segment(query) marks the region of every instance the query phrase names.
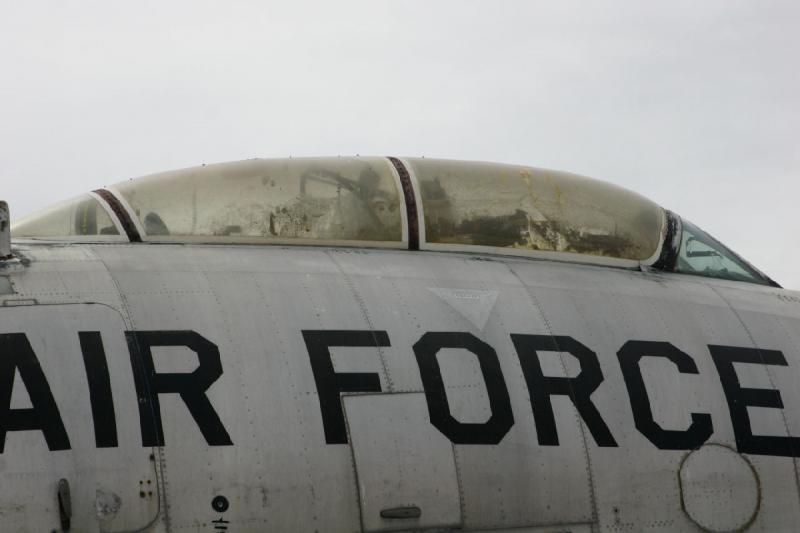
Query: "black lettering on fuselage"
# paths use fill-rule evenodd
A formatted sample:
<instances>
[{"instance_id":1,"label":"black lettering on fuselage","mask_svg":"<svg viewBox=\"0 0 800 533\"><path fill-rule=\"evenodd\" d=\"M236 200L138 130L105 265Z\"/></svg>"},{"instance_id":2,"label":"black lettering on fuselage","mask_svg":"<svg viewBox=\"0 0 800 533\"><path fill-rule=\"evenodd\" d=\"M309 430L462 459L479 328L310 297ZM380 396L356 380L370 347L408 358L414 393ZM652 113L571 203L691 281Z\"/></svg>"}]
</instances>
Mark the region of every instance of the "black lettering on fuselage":
<instances>
[{"instance_id":1,"label":"black lettering on fuselage","mask_svg":"<svg viewBox=\"0 0 800 533\"><path fill-rule=\"evenodd\" d=\"M334 369L330 351L330 347L385 347L390 346L388 334L384 331L360 330L301 330L308 352L318 394L326 443L331 444L344 444L348 442L343 410L340 394L344 392L382 392L378 373L337 373Z\"/></svg>"},{"instance_id":2,"label":"black lettering on fuselage","mask_svg":"<svg viewBox=\"0 0 800 533\"><path fill-rule=\"evenodd\" d=\"M467 332L426 332L413 347L427 403L431 424L456 444L499 444L514 424L514 415L498 357L493 347ZM160 394L179 394L209 446L232 446L231 439L205 392L223 375L218 347L194 331L127 331L126 336L137 396L143 445L147 447L165 445L159 399ZM591 397L604 380L596 353L570 336L511 334L528 389L539 445L559 446L552 395L567 395L599 446L618 446ZM8 431L40 431L50 451L68 450L72 447L49 383L25 333L0 333L0 454L4 451ZM776 389L742 387L734 365L738 363L785 367L789 365L780 351L730 346L708 345L727 403L739 452L759 455L800 457L800 437L753 434L748 407L784 409L781 393ZM377 348L390 346L387 331L343 330L302 330L319 398L326 444L348 443L341 393L374 393L382 391L378 373L335 372L330 351L331 347L358 347ZM636 428L660 450L694 450L707 441L714 431L710 413L690 413L691 422L686 430L665 429L656 422L640 366L643 357L656 357L672 361L679 374L700 374L693 358L667 342L632 340L625 343L617 353ZM491 415L485 423L462 423L452 416L437 354L443 349L464 349L477 358L488 396ZM87 382L97 448L117 447L118 438L111 378L101 333L81 330L78 334ZM157 373L151 348L160 346L182 346L194 351L198 360L198 367L190 373ZM578 360L581 369L575 377L544 376L539 352L567 352ZM23 386L30 398L30 408L11 408L12 388Z\"/></svg>"},{"instance_id":3,"label":"black lettering on fuselage","mask_svg":"<svg viewBox=\"0 0 800 533\"><path fill-rule=\"evenodd\" d=\"M743 363L765 365L787 366L787 361L780 351L728 346L708 345L711 355L718 372L720 380L729 408L738 452L762 455L800 457L800 437L753 435L747 407L753 407L783 409L784 405L779 391L774 389L742 388L733 363Z\"/></svg>"},{"instance_id":4,"label":"black lettering on fuselage","mask_svg":"<svg viewBox=\"0 0 800 533\"><path fill-rule=\"evenodd\" d=\"M52 394L50 386L26 335L22 333L0 334L0 454L4 451L6 436L8 431L20 431L41 430L50 451L70 450L70 442L57 405ZM28 393L32 408L11 409L12 390L17 370Z\"/></svg>"},{"instance_id":5,"label":"black lettering on fuselage","mask_svg":"<svg viewBox=\"0 0 800 533\"><path fill-rule=\"evenodd\" d=\"M98 448L116 447L118 442L115 412L107 361L100 332L78 332L79 338L89 389L96 446Z\"/></svg>"},{"instance_id":6,"label":"black lettering on fuselage","mask_svg":"<svg viewBox=\"0 0 800 533\"><path fill-rule=\"evenodd\" d=\"M160 394L179 394L199 428L207 443L212 446L231 446L232 442L228 433L205 393L208 389L223 373L218 347L194 331L127 331L126 334L139 406L140 421L143 446L164 446L164 439L159 398ZM192 373L156 373L153 359L152 348L158 346L179 346L188 348L197 354L199 365Z\"/></svg>"},{"instance_id":7,"label":"black lettering on fuselage","mask_svg":"<svg viewBox=\"0 0 800 533\"><path fill-rule=\"evenodd\" d=\"M511 338L517 352L529 391L539 445L558 446L559 442L551 399L550 395L564 395L569 396L599 447L616 447L617 443L599 412L590 399L591 394L597 389L604 379L596 354L586 346L571 337L542 335L511 334ZM538 354L539 351L569 353L580 362L580 373L573 378L550 376L544 376Z\"/></svg>"},{"instance_id":8,"label":"black lettering on fuselage","mask_svg":"<svg viewBox=\"0 0 800 533\"><path fill-rule=\"evenodd\" d=\"M514 424L514 420L507 388L495 349L468 332L428 332L423 335L413 348L418 364L427 402L431 423L455 444L498 444ZM444 348L454 348L467 350L477 357L487 391L491 413L489 419L483 423L463 423L452 417L437 355Z\"/></svg>"},{"instance_id":9,"label":"black lettering on fuselage","mask_svg":"<svg viewBox=\"0 0 800 533\"><path fill-rule=\"evenodd\" d=\"M699 374L697 367L692 358L668 342L638 341L632 340L625 343L618 352L620 366L627 390L636 428L659 449L668 450L684 450L695 449L704 443L713 433L712 417L706 413L691 413L691 424L687 430L665 430L654 420L651 404L641 372L640 362L643 357L655 357L664 358L674 363L680 373Z\"/></svg>"}]
</instances>

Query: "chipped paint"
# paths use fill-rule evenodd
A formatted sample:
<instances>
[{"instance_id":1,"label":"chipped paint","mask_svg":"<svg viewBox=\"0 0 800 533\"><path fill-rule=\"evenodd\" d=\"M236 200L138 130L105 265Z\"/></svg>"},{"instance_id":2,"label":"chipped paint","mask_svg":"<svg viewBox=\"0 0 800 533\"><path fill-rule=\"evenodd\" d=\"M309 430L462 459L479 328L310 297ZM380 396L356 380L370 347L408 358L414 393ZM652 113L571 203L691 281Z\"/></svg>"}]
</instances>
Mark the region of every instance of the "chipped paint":
<instances>
[{"instance_id":1,"label":"chipped paint","mask_svg":"<svg viewBox=\"0 0 800 533\"><path fill-rule=\"evenodd\" d=\"M121 498L116 494L114 492L97 489L96 494L95 508L97 520L107 520L114 517L118 512L122 504Z\"/></svg>"}]
</instances>

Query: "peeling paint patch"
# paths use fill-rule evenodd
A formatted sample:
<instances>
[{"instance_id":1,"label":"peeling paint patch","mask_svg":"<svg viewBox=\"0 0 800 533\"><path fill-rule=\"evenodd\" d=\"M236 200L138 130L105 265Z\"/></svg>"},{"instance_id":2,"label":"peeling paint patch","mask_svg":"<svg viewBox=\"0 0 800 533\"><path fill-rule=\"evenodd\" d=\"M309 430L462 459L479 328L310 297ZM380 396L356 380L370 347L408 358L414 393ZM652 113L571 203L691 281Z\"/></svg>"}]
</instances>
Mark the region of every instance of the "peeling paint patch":
<instances>
[{"instance_id":1,"label":"peeling paint patch","mask_svg":"<svg viewBox=\"0 0 800 533\"><path fill-rule=\"evenodd\" d=\"M96 492L96 515L99 520L103 520L114 517L120 509L122 502L120 497L116 494L112 492L108 492L98 489Z\"/></svg>"},{"instance_id":2,"label":"peeling paint patch","mask_svg":"<svg viewBox=\"0 0 800 533\"><path fill-rule=\"evenodd\" d=\"M28 298L24 299L12 299L6 300L2 302L2 306L5 307L30 306L39 304L37 300L33 298Z\"/></svg>"},{"instance_id":3,"label":"peeling paint patch","mask_svg":"<svg viewBox=\"0 0 800 533\"><path fill-rule=\"evenodd\" d=\"M0 276L0 295L5 294L14 294L13 288L9 279L7 276Z\"/></svg>"},{"instance_id":4,"label":"peeling paint patch","mask_svg":"<svg viewBox=\"0 0 800 533\"><path fill-rule=\"evenodd\" d=\"M11 516L20 515L26 512L26 506L23 504L7 504L0 507L0 517L7 516Z\"/></svg>"}]
</instances>

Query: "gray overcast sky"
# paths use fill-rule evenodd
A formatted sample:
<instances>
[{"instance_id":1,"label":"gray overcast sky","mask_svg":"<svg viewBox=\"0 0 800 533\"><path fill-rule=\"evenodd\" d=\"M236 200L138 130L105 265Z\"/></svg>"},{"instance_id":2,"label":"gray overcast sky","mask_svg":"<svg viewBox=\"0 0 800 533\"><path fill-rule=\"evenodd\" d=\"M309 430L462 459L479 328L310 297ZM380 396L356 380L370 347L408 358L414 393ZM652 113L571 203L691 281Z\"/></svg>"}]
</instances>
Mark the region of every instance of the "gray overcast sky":
<instances>
[{"instance_id":1,"label":"gray overcast sky","mask_svg":"<svg viewBox=\"0 0 800 533\"><path fill-rule=\"evenodd\" d=\"M426 156L519 163L571 171L611 181L640 192L698 224L788 287L800 289L798 205L800 201L800 2L755 0L641 2L499 1L295 2L195 1L80 2L0 0L0 185L0 196L10 203L13 218L78 193L130 177L203 163L258 157L352 154Z\"/></svg>"}]
</instances>

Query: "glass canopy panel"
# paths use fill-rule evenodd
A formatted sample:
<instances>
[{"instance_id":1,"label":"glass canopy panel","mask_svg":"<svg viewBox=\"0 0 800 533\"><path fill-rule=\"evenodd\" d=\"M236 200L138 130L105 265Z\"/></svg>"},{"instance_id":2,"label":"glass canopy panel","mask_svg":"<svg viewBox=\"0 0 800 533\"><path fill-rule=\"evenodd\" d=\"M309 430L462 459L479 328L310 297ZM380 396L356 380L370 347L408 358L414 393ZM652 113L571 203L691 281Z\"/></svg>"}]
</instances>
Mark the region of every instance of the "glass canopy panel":
<instances>
[{"instance_id":1,"label":"glass canopy panel","mask_svg":"<svg viewBox=\"0 0 800 533\"><path fill-rule=\"evenodd\" d=\"M314 158L255 160L210 165L158 174L117 184L114 188L130 205L149 238L157 240L185 237L196 237L235 241L279 241L301 239L312 241L362 241L403 242L400 196L390 163L382 158L359 158Z\"/></svg>"},{"instance_id":2,"label":"glass canopy panel","mask_svg":"<svg viewBox=\"0 0 800 533\"><path fill-rule=\"evenodd\" d=\"M531 250L566 252L641 261L652 257L659 249L664 213L660 207L640 195L607 183L567 173L503 164L424 159L407 159L418 181L424 211L425 237L427 243L474 245Z\"/></svg>"},{"instance_id":3,"label":"glass canopy panel","mask_svg":"<svg viewBox=\"0 0 800 533\"><path fill-rule=\"evenodd\" d=\"M11 232L14 237L23 238L28 237L37 238L109 235L119 235L115 225L106 211L95 198L87 194L49 207L12 224Z\"/></svg>"},{"instance_id":4,"label":"glass canopy panel","mask_svg":"<svg viewBox=\"0 0 800 533\"><path fill-rule=\"evenodd\" d=\"M765 285L772 285L772 282L741 259L737 255L708 234L684 219L682 223L682 230L681 243L675 267L675 272L714 278L742 281Z\"/></svg>"}]
</instances>

